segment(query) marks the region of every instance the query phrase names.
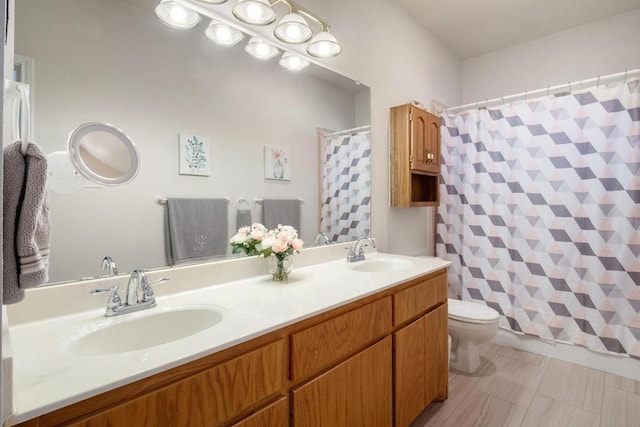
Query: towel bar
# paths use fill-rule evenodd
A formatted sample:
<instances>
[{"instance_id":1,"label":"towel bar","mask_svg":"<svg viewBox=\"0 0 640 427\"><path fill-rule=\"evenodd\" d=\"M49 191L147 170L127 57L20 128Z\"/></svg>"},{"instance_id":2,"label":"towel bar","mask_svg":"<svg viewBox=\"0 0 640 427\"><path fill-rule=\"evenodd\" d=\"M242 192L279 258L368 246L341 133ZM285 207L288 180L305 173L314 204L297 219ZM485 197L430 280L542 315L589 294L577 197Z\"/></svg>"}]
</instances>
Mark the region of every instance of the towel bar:
<instances>
[{"instance_id":1,"label":"towel bar","mask_svg":"<svg viewBox=\"0 0 640 427\"><path fill-rule=\"evenodd\" d=\"M167 203L167 197L160 196L156 196L154 199L155 202L160 205L163 205ZM229 204L230 204L230 198L228 197L223 198L226 199Z\"/></svg>"},{"instance_id":2,"label":"towel bar","mask_svg":"<svg viewBox=\"0 0 640 427\"><path fill-rule=\"evenodd\" d=\"M263 198L255 198L253 199L255 203L262 204L264 200ZM302 203L305 201L301 198L296 199L298 200Z\"/></svg>"}]
</instances>

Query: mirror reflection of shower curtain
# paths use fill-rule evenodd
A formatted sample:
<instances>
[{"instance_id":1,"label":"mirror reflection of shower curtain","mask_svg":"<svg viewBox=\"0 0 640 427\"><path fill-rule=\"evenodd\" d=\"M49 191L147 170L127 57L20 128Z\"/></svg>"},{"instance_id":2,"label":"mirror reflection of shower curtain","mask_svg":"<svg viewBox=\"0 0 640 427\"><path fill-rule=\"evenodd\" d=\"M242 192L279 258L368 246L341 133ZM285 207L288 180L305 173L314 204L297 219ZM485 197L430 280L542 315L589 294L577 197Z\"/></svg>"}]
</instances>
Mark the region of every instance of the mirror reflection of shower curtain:
<instances>
[{"instance_id":1,"label":"mirror reflection of shower curtain","mask_svg":"<svg viewBox=\"0 0 640 427\"><path fill-rule=\"evenodd\" d=\"M370 170L370 129L339 135L324 134L320 139L321 165L321 212L320 231L324 233L331 242L345 242L368 236L370 232L370 189L371 185Z\"/></svg>"}]
</instances>

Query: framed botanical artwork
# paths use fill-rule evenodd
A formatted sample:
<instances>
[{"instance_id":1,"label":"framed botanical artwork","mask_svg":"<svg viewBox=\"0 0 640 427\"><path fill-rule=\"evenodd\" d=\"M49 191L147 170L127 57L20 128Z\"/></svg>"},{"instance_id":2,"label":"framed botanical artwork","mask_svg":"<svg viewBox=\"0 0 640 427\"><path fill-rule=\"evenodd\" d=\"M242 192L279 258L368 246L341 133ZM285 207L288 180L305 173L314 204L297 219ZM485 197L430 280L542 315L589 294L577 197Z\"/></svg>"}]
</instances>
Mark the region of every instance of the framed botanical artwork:
<instances>
[{"instance_id":1,"label":"framed botanical artwork","mask_svg":"<svg viewBox=\"0 0 640 427\"><path fill-rule=\"evenodd\" d=\"M264 146L264 175L265 179L282 180L291 181L291 160L289 148Z\"/></svg>"},{"instance_id":2,"label":"framed botanical artwork","mask_svg":"<svg viewBox=\"0 0 640 427\"><path fill-rule=\"evenodd\" d=\"M210 176L210 142L209 138L188 133L179 133L179 174L183 175Z\"/></svg>"}]
</instances>

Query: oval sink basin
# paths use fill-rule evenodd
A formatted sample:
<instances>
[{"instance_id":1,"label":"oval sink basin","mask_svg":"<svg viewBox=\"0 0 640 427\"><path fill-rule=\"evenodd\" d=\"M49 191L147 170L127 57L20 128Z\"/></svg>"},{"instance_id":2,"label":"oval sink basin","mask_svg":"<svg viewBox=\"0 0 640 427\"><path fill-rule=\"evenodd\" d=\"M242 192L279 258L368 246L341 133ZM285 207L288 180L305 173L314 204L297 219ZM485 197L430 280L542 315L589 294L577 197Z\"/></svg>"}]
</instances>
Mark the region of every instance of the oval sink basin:
<instances>
[{"instance_id":1,"label":"oval sink basin","mask_svg":"<svg viewBox=\"0 0 640 427\"><path fill-rule=\"evenodd\" d=\"M66 353L83 356L93 356L114 354L143 349L168 343L196 334L214 326L222 321L224 316L222 308L211 306L183 306L185 307L168 308L161 311L157 309L151 309L147 312L141 312L110 319L87 326L75 332L61 344L61 350Z\"/></svg>"},{"instance_id":2,"label":"oval sink basin","mask_svg":"<svg viewBox=\"0 0 640 427\"><path fill-rule=\"evenodd\" d=\"M397 258L383 258L379 259L371 259L351 264L351 269L360 272L389 272L407 269L413 266L413 262L405 259Z\"/></svg>"}]
</instances>

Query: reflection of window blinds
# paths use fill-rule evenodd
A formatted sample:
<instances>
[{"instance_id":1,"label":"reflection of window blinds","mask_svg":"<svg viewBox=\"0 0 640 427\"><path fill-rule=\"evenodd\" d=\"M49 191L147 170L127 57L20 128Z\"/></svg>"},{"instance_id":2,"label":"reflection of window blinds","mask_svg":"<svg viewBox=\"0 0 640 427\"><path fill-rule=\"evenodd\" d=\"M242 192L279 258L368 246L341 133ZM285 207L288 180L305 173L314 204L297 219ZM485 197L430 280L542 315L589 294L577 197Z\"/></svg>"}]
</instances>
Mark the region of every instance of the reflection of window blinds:
<instances>
[{"instance_id":1,"label":"reflection of window blinds","mask_svg":"<svg viewBox=\"0 0 640 427\"><path fill-rule=\"evenodd\" d=\"M322 179L321 218L320 231L326 234L330 241L337 242L351 241L370 234L370 131L366 130L358 133L345 135L341 132L325 135L323 139Z\"/></svg>"}]
</instances>

